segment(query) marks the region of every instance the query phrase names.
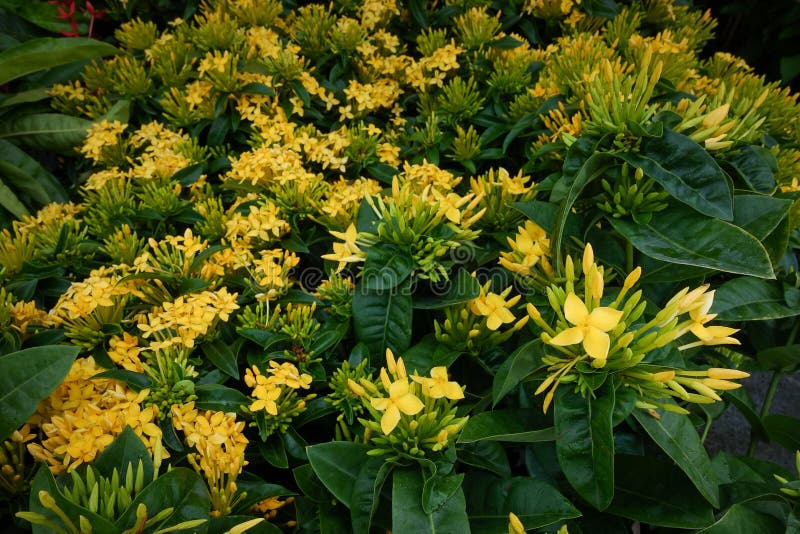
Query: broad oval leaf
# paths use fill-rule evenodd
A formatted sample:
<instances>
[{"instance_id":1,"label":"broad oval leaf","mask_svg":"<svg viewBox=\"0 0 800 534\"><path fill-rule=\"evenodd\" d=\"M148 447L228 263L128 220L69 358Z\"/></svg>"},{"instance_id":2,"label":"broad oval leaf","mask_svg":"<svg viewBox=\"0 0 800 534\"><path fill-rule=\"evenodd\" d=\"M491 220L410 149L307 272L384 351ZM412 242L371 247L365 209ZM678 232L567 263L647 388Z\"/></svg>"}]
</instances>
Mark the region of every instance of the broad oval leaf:
<instances>
[{"instance_id":1,"label":"broad oval leaf","mask_svg":"<svg viewBox=\"0 0 800 534\"><path fill-rule=\"evenodd\" d=\"M334 441L311 446L306 449L309 461L316 475L329 491L341 502L350 509L353 492L353 488L362 466L368 459L367 453L371 446L350 442L338 442ZM417 497L421 498L421 487Z\"/></svg>"},{"instance_id":2,"label":"broad oval leaf","mask_svg":"<svg viewBox=\"0 0 800 534\"><path fill-rule=\"evenodd\" d=\"M456 275L444 283L433 287L433 294L421 296L415 294L413 303L414 309L440 309L449 306L466 302L478 297L480 293L480 284L477 278L473 276L465 269L460 269Z\"/></svg>"},{"instance_id":3,"label":"broad oval leaf","mask_svg":"<svg viewBox=\"0 0 800 534\"><path fill-rule=\"evenodd\" d=\"M119 50L111 45L91 38L57 38L45 37L24 42L0 53L0 86L12 80L36 71L61 65L75 61L118 54Z\"/></svg>"},{"instance_id":4,"label":"broad oval leaf","mask_svg":"<svg viewBox=\"0 0 800 534\"><path fill-rule=\"evenodd\" d=\"M424 512L422 505L423 479L421 474L417 468L406 468L394 471L392 489L392 531L397 532L421 534L461 534L469 532L469 524L466 511L466 503L463 491L460 487L438 508L429 513Z\"/></svg>"},{"instance_id":5,"label":"broad oval leaf","mask_svg":"<svg viewBox=\"0 0 800 534\"><path fill-rule=\"evenodd\" d=\"M738 503L732 505L714 524L697 532L697 534L734 534L777 533L784 532L785 526L782 521L771 515L758 511L744 503Z\"/></svg>"},{"instance_id":6,"label":"broad oval leaf","mask_svg":"<svg viewBox=\"0 0 800 534\"><path fill-rule=\"evenodd\" d=\"M597 398L583 397L568 387L561 386L556 393L554 404L555 429L557 434L556 447L558 461L567 479L579 494L597 509L602 510L608 507L614 497L614 448L612 422L615 400L613 389L603 388Z\"/></svg>"},{"instance_id":7,"label":"broad oval leaf","mask_svg":"<svg viewBox=\"0 0 800 534\"><path fill-rule=\"evenodd\" d=\"M82 143L86 135L86 131L93 124L85 119L57 113L40 113L36 114L24 115L18 118L0 123L0 139L6 139L36 148L70 154L74 148Z\"/></svg>"},{"instance_id":8,"label":"broad oval leaf","mask_svg":"<svg viewBox=\"0 0 800 534\"><path fill-rule=\"evenodd\" d=\"M740 149L736 155L732 157L727 161L733 168L745 184L752 190L761 193L770 194L776 189L776 182L774 176L774 172L777 168L777 162L774 155L766 148L749 145Z\"/></svg>"},{"instance_id":9,"label":"broad oval leaf","mask_svg":"<svg viewBox=\"0 0 800 534\"><path fill-rule=\"evenodd\" d=\"M44 399L58 386L69 371L73 362L80 351L78 347L58 345L29 348L0 357L0 410L0 440L4 440L17 429L35 412L40 401Z\"/></svg>"},{"instance_id":10,"label":"broad oval leaf","mask_svg":"<svg viewBox=\"0 0 800 534\"><path fill-rule=\"evenodd\" d=\"M410 292L410 280L391 290L381 291L369 291L360 283L356 286L352 304L354 329L357 341L365 343L373 357L382 358L386 348L390 348L396 353L402 354L409 346L411 339L412 307L412 298Z\"/></svg>"},{"instance_id":11,"label":"broad oval leaf","mask_svg":"<svg viewBox=\"0 0 800 534\"><path fill-rule=\"evenodd\" d=\"M212 342L207 342L202 345L202 350L204 354L216 367L229 376L238 380L239 374L237 360L237 355L231 347L221 339L217 339Z\"/></svg>"},{"instance_id":12,"label":"broad oval leaf","mask_svg":"<svg viewBox=\"0 0 800 534\"><path fill-rule=\"evenodd\" d=\"M640 152L619 153L617 156L637 168L642 168L645 174L655 180L676 199L704 215L730 221L733 216L733 192L729 179L713 158L700 144L683 135L665 128L662 137L650 137L642 139Z\"/></svg>"},{"instance_id":13,"label":"broad oval leaf","mask_svg":"<svg viewBox=\"0 0 800 534\"><path fill-rule=\"evenodd\" d=\"M735 199L733 224L741 228L763 242L775 229L788 214L793 202L792 200L762 195L751 195L737 195Z\"/></svg>"},{"instance_id":14,"label":"broad oval leaf","mask_svg":"<svg viewBox=\"0 0 800 534\"><path fill-rule=\"evenodd\" d=\"M462 353L449 347L439 342L432 336L427 336L418 343L408 349L402 354L405 366L409 373L416 373L422 375L427 375L432 368L440 366L449 367Z\"/></svg>"},{"instance_id":15,"label":"broad oval leaf","mask_svg":"<svg viewBox=\"0 0 800 534\"><path fill-rule=\"evenodd\" d=\"M195 393L197 396L196 405L198 409L219 411L226 412L238 412L244 404L246 406L251 403L251 399L238 390L219 384L203 384L195 387Z\"/></svg>"},{"instance_id":16,"label":"broad oval leaf","mask_svg":"<svg viewBox=\"0 0 800 534\"><path fill-rule=\"evenodd\" d=\"M544 367L542 360L544 353L541 340L535 339L517 348L506 360L498 370L493 380L492 392L493 406L498 403L523 380L532 373Z\"/></svg>"},{"instance_id":17,"label":"broad oval leaf","mask_svg":"<svg viewBox=\"0 0 800 534\"><path fill-rule=\"evenodd\" d=\"M555 428L547 425L547 419L528 410L496 410L498 411L484 412L471 416L458 438L458 443L467 443L481 441L493 441L523 443L530 443L544 441L554 441L556 437Z\"/></svg>"},{"instance_id":18,"label":"broad oval leaf","mask_svg":"<svg viewBox=\"0 0 800 534\"><path fill-rule=\"evenodd\" d=\"M132 465L134 472L138 469L139 461L142 463L145 485L152 481L154 468L152 458L140 437L136 435L130 426L126 426L122 433L117 436L111 444L106 447L93 463L95 468L106 477L111 478L114 470L118 471L120 479L124 480L128 465Z\"/></svg>"},{"instance_id":19,"label":"broad oval leaf","mask_svg":"<svg viewBox=\"0 0 800 534\"><path fill-rule=\"evenodd\" d=\"M774 278L774 273L768 254L758 239L732 224L716 219L705 217L690 209L679 205L672 205L666 210L655 214L649 223L643 224L621 219L607 219L613 227L643 253L653 258L667 262L715 269L725 272L755 276L761 278Z\"/></svg>"},{"instance_id":20,"label":"broad oval leaf","mask_svg":"<svg viewBox=\"0 0 800 534\"><path fill-rule=\"evenodd\" d=\"M414 261L409 253L393 245L385 244L378 244L368 248L360 283L368 290L390 290L397 286L409 277L414 268Z\"/></svg>"},{"instance_id":21,"label":"broad oval leaf","mask_svg":"<svg viewBox=\"0 0 800 534\"><path fill-rule=\"evenodd\" d=\"M67 202L67 195L62 185L37 160L7 141L0 140L0 164L9 164L19 170L23 176L28 177L31 183L28 188L35 187L37 192L36 200L42 205L52 202Z\"/></svg>"},{"instance_id":22,"label":"broad oval leaf","mask_svg":"<svg viewBox=\"0 0 800 534\"><path fill-rule=\"evenodd\" d=\"M800 305L791 305L786 302L782 283L774 280L764 280L748 277L738 277L723 283L715 292L713 305L710 311L717 314L717 319L721 321L750 321L776 319L794 316L800 314Z\"/></svg>"},{"instance_id":23,"label":"broad oval leaf","mask_svg":"<svg viewBox=\"0 0 800 534\"><path fill-rule=\"evenodd\" d=\"M688 416L664 411L659 412L659 419L642 410L635 410L633 414L635 418L653 440L669 457L673 459L679 468L684 471L694 485L706 499L710 503L715 507L719 507L719 492L718 483L709 458L705 450L698 434Z\"/></svg>"}]
</instances>

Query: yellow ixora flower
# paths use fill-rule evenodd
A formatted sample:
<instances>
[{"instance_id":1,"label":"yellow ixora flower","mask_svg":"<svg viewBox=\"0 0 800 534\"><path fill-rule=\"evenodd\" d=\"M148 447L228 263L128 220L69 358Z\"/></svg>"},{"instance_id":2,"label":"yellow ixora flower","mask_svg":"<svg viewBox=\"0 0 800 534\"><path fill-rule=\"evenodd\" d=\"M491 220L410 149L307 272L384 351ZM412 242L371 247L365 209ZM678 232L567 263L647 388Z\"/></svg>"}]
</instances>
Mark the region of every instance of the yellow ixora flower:
<instances>
[{"instance_id":1,"label":"yellow ixora flower","mask_svg":"<svg viewBox=\"0 0 800 534\"><path fill-rule=\"evenodd\" d=\"M564 330L549 340L550 345L567 346L581 343L586 353L600 363L604 363L607 357L610 346L610 336L606 333L617 326L623 315L622 311L607 307L596 307L590 312L584 303L575 293L571 292L567 296L564 306L564 313L566 320L574 326Z\"/></svg>"},{"instance_id":2,"label":"yellow ixora flower","mask_svg":"<svg viewBox=\"0 0 800 534\"><path fill-rule=\"evenodd\" d=\"M470 302L470 309L474 314L487 317L487 327L491 330L496 330L503 324L514 322L515 318L513 314L509 308L515 305L521 297L518 295L506 301L503 296L495 293L489 293L480 296Z\"/></svg>"},{"instance_id":3,"label":"yellow ixora flower","mask_svg":"<svg viewBox=\"0 0 800 534\"><path fill-rule=\"evenodd\" d=\"M372 398L371 403L373 408L384 413L381 419L381 429L385 435L390 434L398 424L401 418L401 412L407 415L415 415L421 411L424 407L422 401L409 391L409 384L407 379L400 379L390 384L388 388L388 397L384 398Z\"/></svg>"},{"instance_id":4,"label":"yellow ixora flower","mask_svg":"<svg viewBox=\"0 0 800 534\"><path fill-rule=\"evenodd\" d=\"M357 242L358 232L355 225L351 223L345 232L329 231L333 236L343 241L343 243L333 243L334 253L320 256L325 259L339 262L337 272L341 271L347 263L364 261L366 254L359 249Z\"/></svg>"},{"instance_id":5,"label":"yellow ixora flower","mask_svg":"<svg viewBox=\"0 0 800 534\"><path fill-rule=\"evenodd\" d=\"M430 378L413 375L412 378L415 382L422 384L424 388L424 394L429 397L436 399L445 397L452 400L464 399L464 394L462 388L457 382L452 381L448 381L447 370L443 365L430 370Z\"/></svg>"}]
</instances>

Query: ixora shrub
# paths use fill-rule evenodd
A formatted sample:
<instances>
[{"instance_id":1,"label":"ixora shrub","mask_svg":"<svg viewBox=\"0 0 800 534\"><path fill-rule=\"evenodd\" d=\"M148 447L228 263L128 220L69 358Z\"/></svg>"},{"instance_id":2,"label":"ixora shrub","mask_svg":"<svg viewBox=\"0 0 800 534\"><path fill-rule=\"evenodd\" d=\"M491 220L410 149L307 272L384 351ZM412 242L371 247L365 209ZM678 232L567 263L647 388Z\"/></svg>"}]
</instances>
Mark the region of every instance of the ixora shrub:
<instances>
[{"instance_id":1,"label":"ixora shrub","mask_svg":"<svg viewBox=\"0 0 800 534\"><path fill-rule=\"evenodd\" d=\"M781 375L797 369L800 280L797 275L800 114L797 98L729 55L700 56L716 25L710 14L662 0L618 4L612 1L335 2L331 5L221 0L205 3L193 20L124 23L115 33L121 53L86 65L77 80L50 88L54 109L94 121L81 147L84 180L73 203L51 204L0 233L0 439L0 479L6 524L62 533L196 532L602 532L692 530L715 533L797 531L798 476L775 464L722 452L711 459L702 445L711 423L728 407L742 411L752 426L753 443L773 440L794 451L800 441L800 420L757 411L740 385L751 370L774 370L770 399ZM108 119L110 110L130 109L128 122Z\"/></svg>"}]
</instances>

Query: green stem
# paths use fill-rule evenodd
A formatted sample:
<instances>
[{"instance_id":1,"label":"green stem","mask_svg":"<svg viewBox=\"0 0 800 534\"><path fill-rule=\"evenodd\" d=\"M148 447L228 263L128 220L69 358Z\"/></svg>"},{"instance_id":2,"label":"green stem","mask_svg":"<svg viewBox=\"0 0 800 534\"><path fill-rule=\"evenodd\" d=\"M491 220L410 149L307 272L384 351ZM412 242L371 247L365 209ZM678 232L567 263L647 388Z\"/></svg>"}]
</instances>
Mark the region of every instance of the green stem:
<instances>
[{"instance_id":1,"label":"green stem","mask_svg":"<svg viewBox=\"0 0 800 534\"><path fill-rule=\"evenodd\" d=\"M634 270L634 251L633 246L630 240L626 240L625 248L626 268L626 272L629 273Z\"/></svg>"},{"instance_id":2,"label":"green stem","mask_svg":"<svg viewBox=\"0 0 800 534\"><path fill-rule=\"evenodd\" d=\"M713 420L710 413L706 412L706 422L705 427L703 433L701 437L701 443L703 443L704 444L709 432L710 428L712 424Z\"/></svg>"}]
</instances>

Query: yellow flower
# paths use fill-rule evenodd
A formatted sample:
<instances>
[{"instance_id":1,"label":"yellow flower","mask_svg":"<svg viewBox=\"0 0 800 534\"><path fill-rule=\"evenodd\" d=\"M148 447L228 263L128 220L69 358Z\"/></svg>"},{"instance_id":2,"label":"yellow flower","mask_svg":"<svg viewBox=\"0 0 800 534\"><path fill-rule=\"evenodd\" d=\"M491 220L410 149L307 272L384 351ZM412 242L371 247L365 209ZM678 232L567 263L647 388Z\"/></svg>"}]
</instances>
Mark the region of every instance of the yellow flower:
<instances>
[{"instance_id":1,"label":"yellow flower","mask_svg":"<svg viewBox=\"0 0 800 534\"><path fill-rule=\"evenodd\" d=\"M381 419L381 429L385 435L390 434L400 421L401 416L401 412L407 415L414 415L420 412L424 407L423 402L409 391L409 384L407 380L398 380L390 384L388 391L388 397L384 398L371 398L371 404L376 410L385 412Z\"/></svg>"},{"instance_id":2,"label":"yellow flower","mask_svg":"<svg viewBox=\"0 0 800 534\"><path fill-rule=\"evenodd\" d=\"M610 345L610 339L607 332L616 327L622 316L622 311L607 307L596 307L590 313L585 304L576 294L572 292L567 296L564 306L564 314L567 321L576 326L566 329L551 339L548 343L559 346L567 346L582 343L584 349L589 356L603 362L607 357Z\"/></svg>"},{"instance_id":3,"label":"yellow flower","mask_svg":"<svg viewBox=\"0 0 800 534\"><path fill-rule=\"evenodd\" d=\"M509 519L508 534L525 534L526 531L524 526L520 520L517 515L513 513L509 513Z\"/></svg>"},{"instance_id":4,"label":"yellow flower","mask_svg":"<svg viewBox=\"0 0 800 534\"><path fill-rule=\"evenodd\" d=\"M341 271L344 267L346 263L364 261L365 255L358 247L357 242L358 232L354 224L351 223L345 232L341 232L331 231L330 233L339 239L343 240L343 243L333 243L334 253L323 255L321 258L339 262L337 272Z\"/></svg>"},{"instance_id":5,"label":"yellow flower","mask_svg":"<svg viewBox=\"0 0 800 534\"><path fill-rule=\"evenodd\" d=\"M496 330L503 324L514 322L515 318L509 308L515 304L520 299L519 295L507 301L501 295L493 293L488 293L475 299L470 302L470 309L475 315L487 316L487 327L491 330Z\"/></svg>"},{"instance_id":6,"label":"yellow flower","mask_svg":"<svg viewBox=\"0 0 800 534\"><path fill-rule=\"evenodd\" d=\"M463 399L464 395L461 386L456 382L448 381L447 370L445 366L433 367L430 372L432 378L421 377L416 375L412 376L413 380L425 386L427 396L436 399L444 397L453 400Z\"/></svg>"}]
</instances>

